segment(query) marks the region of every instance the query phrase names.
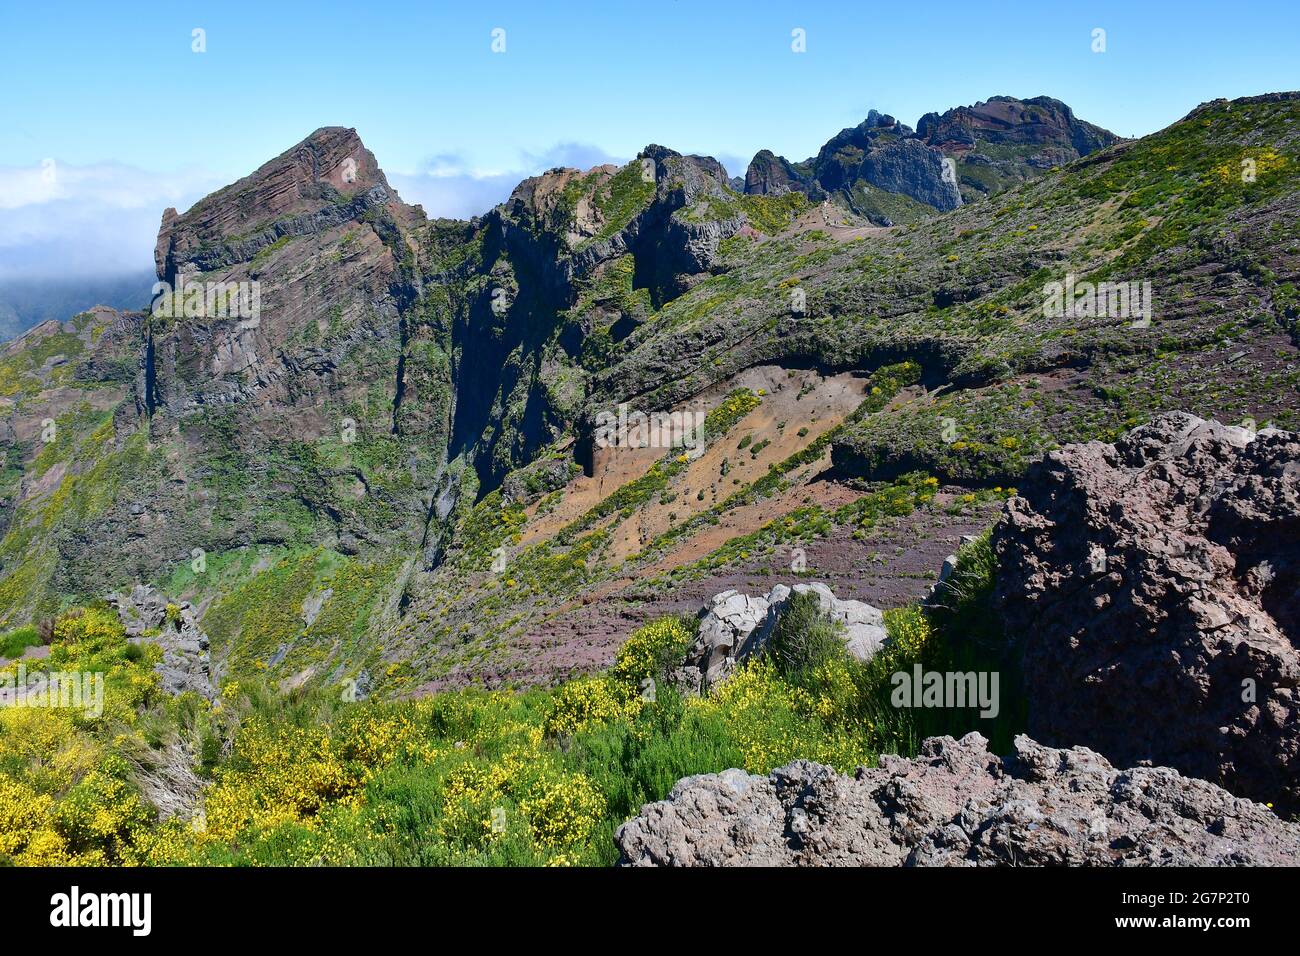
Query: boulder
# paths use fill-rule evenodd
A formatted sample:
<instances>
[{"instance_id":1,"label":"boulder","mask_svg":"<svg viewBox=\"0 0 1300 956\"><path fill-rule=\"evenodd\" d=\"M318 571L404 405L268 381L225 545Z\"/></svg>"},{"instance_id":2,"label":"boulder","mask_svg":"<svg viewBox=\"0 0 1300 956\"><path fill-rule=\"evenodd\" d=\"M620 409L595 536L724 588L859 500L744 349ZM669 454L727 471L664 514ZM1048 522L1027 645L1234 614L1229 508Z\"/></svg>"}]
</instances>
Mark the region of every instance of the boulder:
<instances>
[{"instance_id":1,"label":"boulder","mask_svg":"<svg viewBox=\"0 0 1300 956\"><path fill-rule=\"evenodd\" d=\"M1145 761L1166 765L1289 812L1300 809L1300 714L1296 708L1300 667L1300 435L1271 429L1254 432L1174 412L1136 429L1114 445L1095 442L1065 447L1033 466L992 534L999 565L997 596L1009 637L1021 646L1031 735L1051 745L1084 744L1123 766Z\"/></svg>"},{"instance_id":2,"label":"boulder","mask_svg":"<svg viewBox=\"0 0 1300 956\"><path fill-rule=\"evenodd\" d=\"M761 777L736 769L681 779L664 801L649 804L614 834L622 866L1192 866L1293 865L1300 863L1300 826L1282 821L1265 806L1236 797L1208 782L1186 778L1166 767L1118 770L1099 754L1083 748L1052 749L1022 735L1015 740L1013 754L1002 759L988 752L985 738L972 732L958 741L950 737L928 738L915 760L885 755L878 768L860 768L850 777L816 763L798 760Z\"/></svg>"},{"instance_id":3,"label":"boulder","mask_svg":"<svg viewBox=\"0 0 1300 956\"><path fill-rule=\"evenodd\" d=\"M687 652L682 666L675 676L675 682L695 691L700 691L724 679L733 669L748 638L765 619L770 606L766 596L750 597L732 589L716 594L703 611L697 638Z\"/></svg>"},{"instance_id":4,"label":"boulder","mask_svg":"<svg viewBox=\"0 0 1300 956\"><path fill-rule=\"evenodd\" d=\"M778 585L761 597L751 597L730 589L715 595L703 612L697 639L688 650L682 666L674 675L674 682L692 692L702 691L726 678L738 663L762 651L793 593L816 595L822 613L840 625L848 654L861 661L869 661L887 640L882 613L871 605L853 600L839 600L824 583L811 583L792 586Z\"/></svg>"}]
</instances>

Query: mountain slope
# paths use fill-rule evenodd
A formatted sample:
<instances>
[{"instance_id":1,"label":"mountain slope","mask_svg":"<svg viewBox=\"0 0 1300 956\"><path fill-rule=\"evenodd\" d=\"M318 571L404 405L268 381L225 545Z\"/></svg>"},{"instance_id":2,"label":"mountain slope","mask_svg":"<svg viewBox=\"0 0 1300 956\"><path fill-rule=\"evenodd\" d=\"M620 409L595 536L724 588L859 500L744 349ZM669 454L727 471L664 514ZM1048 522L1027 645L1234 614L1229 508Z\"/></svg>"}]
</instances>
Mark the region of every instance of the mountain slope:
<instances>
[{"instance_id":1,"label":"mountain slope","mask_svg":"<svg viewBox=\"0 0 1300 956\"><path fill-rule=\"evenodd\" d=\"M605 664L633 624L665 611L690 611L725 586L763 587L813 572L847 596L890 607L917 599L958 536L981 529L1032 456L1065 441L1110 436L1154 411L1180 407L1206 417L1297 425L1296 295L1300 97L1289 94L1207 104L1162 133L1095 151L1105 136L1052 100L997 100L923 121L924 142L877 115L849 138L885 155L837 167L886 181L902 151L924 150L943 186L939 152L970 139L959 169L996 169L995 187L1035 175L987 198L965 173L946 213L928 204L912 225L882 228L778 182L736 193L717 162L651 145L628 166L552 171L521 183L506 203L473 222L432 221L400 201L353 131L327 128L180 216L165 216L156 258L162 282L258 283L257 316L166 299L148 315L113 315L18 340L6 348L6 535L0 543L0 626L9 628L142 579L195 603L225 674L264 671L288 684L350 678L382 694L467 682L536 683ZM1149 317L1044 314L1044 289L1069 277L1151 285ZM705 418L701 446L610 447L597 440L599 423L622 406L630 413L694 412ZM54 335L79 337L77 362L51 361L66 345ZM58 441L41 442L43 419L56 420Z\"/></svg>"}]
</instances>

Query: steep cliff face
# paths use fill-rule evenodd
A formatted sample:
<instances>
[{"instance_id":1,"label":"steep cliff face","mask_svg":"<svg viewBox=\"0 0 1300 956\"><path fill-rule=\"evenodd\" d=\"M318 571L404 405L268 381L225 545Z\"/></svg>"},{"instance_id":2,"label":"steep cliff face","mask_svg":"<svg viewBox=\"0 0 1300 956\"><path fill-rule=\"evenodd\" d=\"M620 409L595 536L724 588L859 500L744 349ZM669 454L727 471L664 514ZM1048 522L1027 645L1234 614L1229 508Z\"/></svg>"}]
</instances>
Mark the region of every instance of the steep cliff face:
<instances>
[{"instance_id":1,"label":"steep cliff face","mask_svg":"<svg viewBox=\"0 0 1300 956\"><path fill-rule=\"evenodd\" d=\"M93 381L116 369L129 397L107 420L68 419L68 461L44 485L26 476L24 532L43 541L38 561L25 560L6 581L22 614L77 595L87 600L137 581L193 580L199 589L219 593L217 568L232 567L223 585L233 588L258 561L309 552L389 565L418 550L442 472L451 421L450 341L420 275L419 242L429 229L420 210L402 204L353 130L324 128L238 182L203 200L182 216L166 211L155 252L159 285L148 312L87 348L97 356L72 382L93 410L111 396ZM88 497L65 499L73 482L57 483L64 473L87 487Z\"/></svg>"},{"instance_id":2,"label":"steep cliff face","mask_svg":"<svg viewBox=\"0 0 1300 956\"><path fill-rule=\"evenodd\" d=\"M509 471L530 461L541 448L558 440L578 423L591 373L602 368L612 347L629 336L649 315L715 271L720 244L757 216L754 202L732 190L723 167L712 158L688 156L652 144L625 167L601 166L586 172L561 168L523 181L506 202L486 216L473 234L479 255L473 270L454 282L459 310L453 325L456 389L456 414L451 456L469 455L477 473L480 495L496 487Z\"/></svg>"},{"instance_id":3,"label":"steep cliff face","mask_svg":"<svg viewBox=\"0 0 1300 956\"><path fill-rule=\"evenodd\" d=\"M351 554L378 548L412 549L423 537L450 430L451 406L447 330L428 314L418 246L427 225L421 211L402 203L353 129L324 128L240 181L206 198L182 216L166 212L155 253L162 293L152 303L136 388L136 407L147 422L151 440L167 448L174 477L146 506L164 513L168 528L180 527L193 548L219 552L252 544L327 547Z\"/></svg>"},{"instance_id":4,"label":"steep cliff face","mask_svg":"<svg viewBox=\"0 0 1300 956\"><path fill-rule=\"evenodd\" d=\"M114 504L130 462L138 462L138 448L115 434L115 410L131 407L130 396L138 362L143 316L99 307L62 322L43 322L0 349L0 630L55 611L86 543L88 529Z\"/></svg>"},{"instance_id":5,"label":"steep cliff face","mask_svg":"<svg viewBox=\"0 0 1300 956\"><path fill-rule=\"evenodd\" d=\"M14 528L3 569L6 621L48 613L68 599L87 600L141 581L160 583L207 609L217 659L276 661L288 668L355 667L371 649L358 640L399 609L409 574L437 569L467 508L548 447L576 437L592 370L651 313L711 274L721 244L765 204L733 192L719 163L652 146L625 167L552 171L524 182L503 205L473 223L434 222L401 201L353 130L328 127L182 214L165 212L155 254L159 286L147 313L89 328L39 330L13 346L16 382L32 392L31 412L10 414L8 489L0 520ZM44 417L85 404L92 410L67 421L68 460L49 470L38 461L53 457L33 436ZM73 375L55 349L65 339L94 356ZM65 500L78 483L95 488L86 498ZM264 616L276 603L285 606L279 625ZM66 378L74 388L66 396L50 389Z\"/></svg>"},{"instance_id":6,"label":"steep cliff face","mask_svg":"<svg viewBox=\"0 0 1300 956\"><path fill-rule=\"evenodd\" d=\"M419 294L411 231L424 217L402 204L353 130L323 129L239 182L207 198L180 218L170 209L164 215L155 255L159 279L177 290L173 303L158 295L150 325L154 351L154 396L145 396L174 420L214 407L249 405L262 428L302 440L337 430L337 424L321 418L322 406L363 396L369 384L395 375L395 367L356 361L361 350L400 341L400 320ZM207 292L218 283L257 285L256 316L246 293L236 307L221 309L178 290L182 280Z\"/></svg>"}]
</instances>

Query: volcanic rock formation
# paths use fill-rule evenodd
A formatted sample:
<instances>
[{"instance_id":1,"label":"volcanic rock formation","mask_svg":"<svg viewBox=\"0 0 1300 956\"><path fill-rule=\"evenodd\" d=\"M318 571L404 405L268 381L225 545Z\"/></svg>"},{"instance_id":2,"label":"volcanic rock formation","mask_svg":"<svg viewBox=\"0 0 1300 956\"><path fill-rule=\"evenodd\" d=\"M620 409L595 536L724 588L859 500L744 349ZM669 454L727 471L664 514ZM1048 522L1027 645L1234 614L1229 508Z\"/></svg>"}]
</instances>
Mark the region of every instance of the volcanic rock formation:
<instances>
[{"instance_id":1,"label":"volcanic rock formation","mask_svg":"<svg viewBox=\"0 0 1300 956\"><path fill-rule=\"evenodd\" d=\"M1067 446L1031 468L992 536L999 563L998 598L1009 635L1022 642L1030 734L1052 745L1088 745L1122 766L1149 760L1216 783L1238 794L1293 810L1300 801L1300 720L1296 690L1300 661L1300 435L1267 428L1257 433L1174 412L1136 429L1114 445L1097 442Z\"/></svg>"},{"instance_id":2,"label":"volcanic rock formation","mask_svg":"<svg viewBox=\"0 0 1300 956\"><path fill-rule=\"evenodd\" d=\"M819 764L798 760L763 777L736 769L679 780L666 800L645 805L638 816L619 828L615 836L623 866L997 866L1001 865L1158 866L1296 865L1300 860L1300 827L1280 821L1268 808L1236 797L1215 786L1162 767L1118 770L1099 755L1085 748L1051 749L1023 736L1016 738L1014 754L1002 759L989 753L985 738L974 732L957 741L948 736L927 739L917 759L883 756L879 768L859 768L851 778Z\"/></svg>"}]
</instances>

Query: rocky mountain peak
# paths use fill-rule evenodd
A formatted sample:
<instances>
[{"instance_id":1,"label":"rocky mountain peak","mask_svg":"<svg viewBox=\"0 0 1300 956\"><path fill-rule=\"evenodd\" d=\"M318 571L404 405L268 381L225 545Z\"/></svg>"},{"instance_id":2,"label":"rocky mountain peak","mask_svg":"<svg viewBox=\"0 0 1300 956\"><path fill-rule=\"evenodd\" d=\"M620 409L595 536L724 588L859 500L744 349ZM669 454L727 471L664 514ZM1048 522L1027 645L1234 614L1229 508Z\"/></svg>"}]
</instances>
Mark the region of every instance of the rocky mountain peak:
<instances>
[{"instance_id":1,"label":"rocky mountain peak","mask_svg":"<svg viewBox=\"0 0 1300 956\"><path fill-rule=\"evenodd\" d=\"M791 191L802 192L814 201L833 199L848 209L887 225L892 223L899 212L914 212L913 218L924 218L935 210L946 211L961 204L962 198L951 177L945 178L941 154L915 138L912 129L891 116L872 109L861 124L844 129L825 143L814 157L796 164L765 150L756 155L746 173L744 190L749 194L778 195Z\"/></svg>"},{"instance_id":2,"label":"rocky mountain peak","mask_svg":"<svg viewBox=\"0 0 1300 956\"><path fill-rule=\"evenodd\" d=\"M661 184L673 189L680 185L684 190L686 203L693 203L702 194L716 194L721 188L730 186L730 178L722 164L712 157L686 154L655 144L649 144L637 155L637 162L652 159L655 164L655 178Z\"/></svg>"},{"instance_id":3,"label":"rocky mountain peak","mask_svg":"<svg viewBox=\"0 0 1300 956\"><path fill-rule=\"evenodd\" d=\"M1095 125L1077 119L1068 105L1045 95L1024 101L1011 96L996 96L971 106L923 115L916 131L873 108L861 124L843 130L824 144L815 157L795 164L765 149L754 156L745 178L745 192L765 196L798 190L817 202L829 198L882 224L916 220L997 191L1117 142L1119 137Z\"/></svg>"},{"instance_id":4,"label":"rocky mountain peak","mask_svg":"<svg viewBox=\"0 0 1300 956\"><path fill-rule=\"evenodd\" d=\"M931 145L952 153L963 153L976 149L982 143L1052 146L1075 152L1077 158L1117 142L1121 138L1093 124L1077 119L1069 106L1059 100L1045 96L1022 100L1009 96L996 96L968 107L957 107L942 114L928 113L918 122L918 135Z\"/></svg>"},{"instance_id":5,"label":"rocky mountain peak","mask_svg":"<svg viewBox=\"0 0 1300 956\"><path fill-rule=\"evenodd\" d=\"M164 213L154 254L158 278L170 281L200 247L251 237L277 223L315 218L324 213L324 220L336 221L340 210L351 212L358 206L383 205L408 222L416 213L402 203L388 182L372 153L365 147L355 129L325 126L241 179L199 201L183 215L170 207ZM193 264L202 272L221 264L202 260Z\"/></svg>"}]
</instances>

